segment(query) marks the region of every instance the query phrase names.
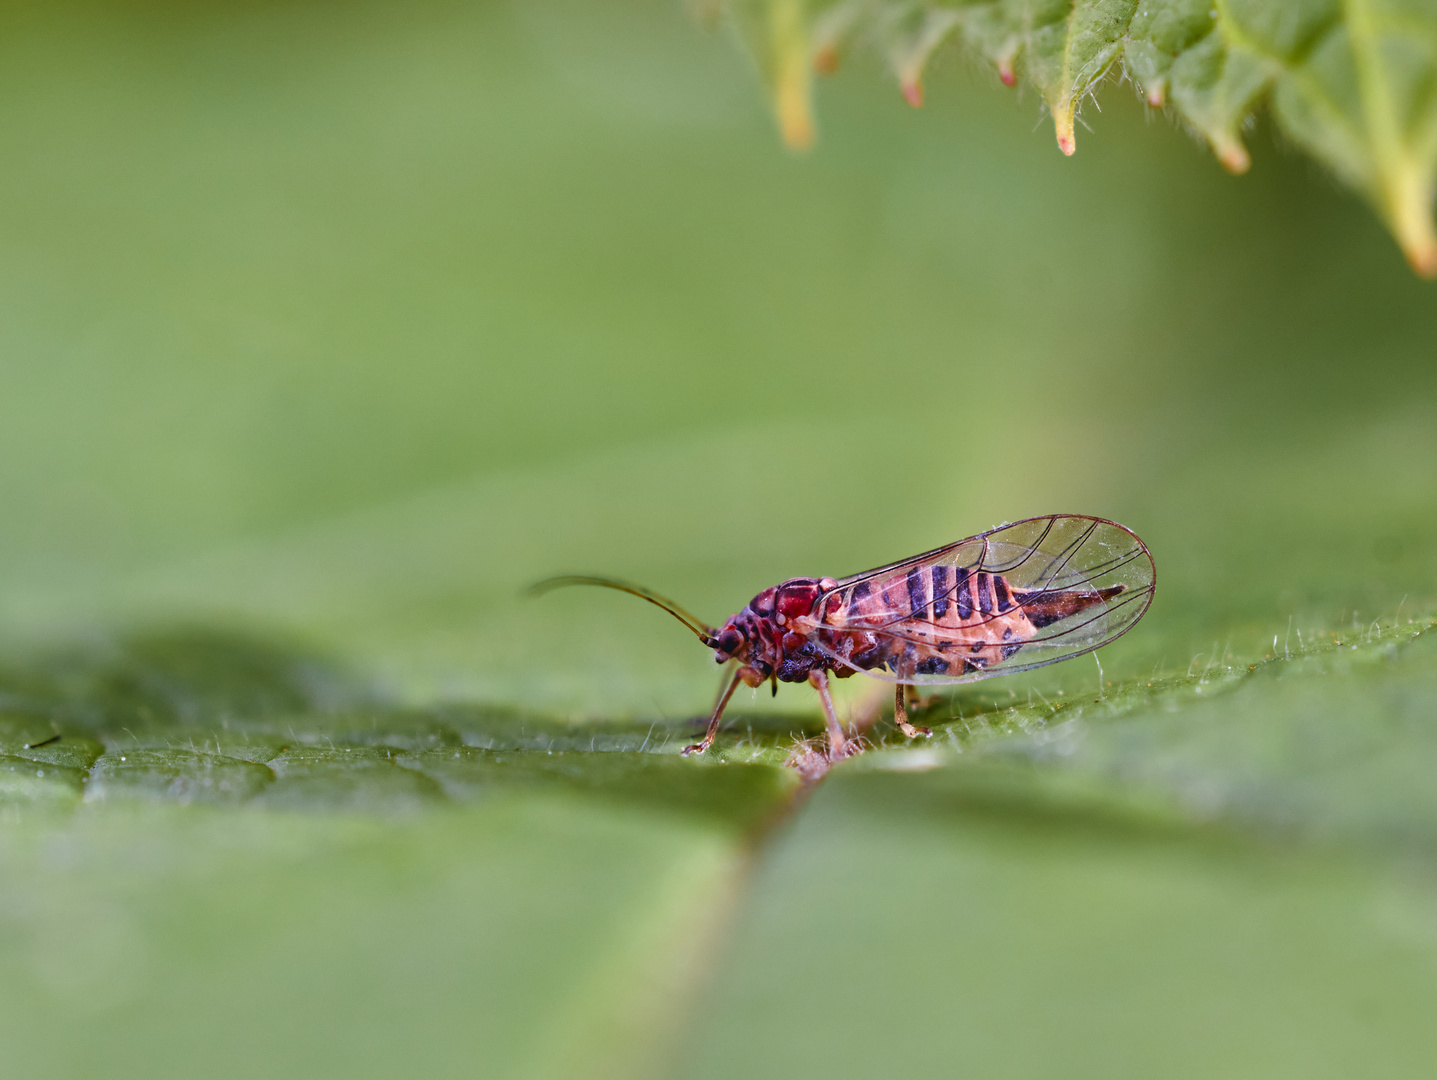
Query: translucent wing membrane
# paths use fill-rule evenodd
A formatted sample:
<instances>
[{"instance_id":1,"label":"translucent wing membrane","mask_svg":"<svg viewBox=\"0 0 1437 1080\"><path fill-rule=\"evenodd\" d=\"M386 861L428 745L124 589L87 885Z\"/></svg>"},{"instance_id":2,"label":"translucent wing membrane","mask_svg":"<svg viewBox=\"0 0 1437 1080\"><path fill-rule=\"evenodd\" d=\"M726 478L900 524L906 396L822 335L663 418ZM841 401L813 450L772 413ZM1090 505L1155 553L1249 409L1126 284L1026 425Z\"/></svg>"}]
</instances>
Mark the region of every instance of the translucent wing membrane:
<instances>
[{"instance_id":1,"label":"translucent wing membrane","mask_svg":"<svg viewBox=\"0 0 1437 1080\"><path fill-rule=\"evenodd\" d=\"M820 618L820 648L838 668L860 670L887 681L915 684L956 684L1030 669L1084 654L1112 641L1132 627L1148 609L1155 587L1155 565L1143 542L1127 528L1105 519L1057 514L1009 524L904 561L844 579L822 597L815 609Z\"/></svg>"}]
</instances>

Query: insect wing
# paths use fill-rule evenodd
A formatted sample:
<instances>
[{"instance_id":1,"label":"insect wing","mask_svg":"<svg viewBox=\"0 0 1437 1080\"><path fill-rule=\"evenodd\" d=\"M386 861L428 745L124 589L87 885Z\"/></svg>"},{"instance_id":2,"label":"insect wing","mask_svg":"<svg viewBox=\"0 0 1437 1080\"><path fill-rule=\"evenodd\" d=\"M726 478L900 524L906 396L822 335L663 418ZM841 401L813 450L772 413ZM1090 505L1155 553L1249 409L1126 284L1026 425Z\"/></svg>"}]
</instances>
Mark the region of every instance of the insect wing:
<instances>
[{"instance_id":1,"label":"insect wing","mask_svg":"<svg viewBox=\"0 0 1437 1080\"><path fill-rule=\"evenodd\" d=\"M1009 524L926 553L839 581L819 602L824 621L885 639L896 647L930 653L959 637L968 642L988 641L1002 656L977 667L969 663L961 673L929 673L869 671L878 679L922 685L950 685L1032 669L1095 650L1127 632L1149 608L1155 587L1155 566L1145 544L1127 528L1105 519L1074 515L1053 515ZM999 636L1016 608L1026 616L1027 631L1005 649ZM841 666L853 666L827 647L823 650Z\"/></svg>"}]
</instances>

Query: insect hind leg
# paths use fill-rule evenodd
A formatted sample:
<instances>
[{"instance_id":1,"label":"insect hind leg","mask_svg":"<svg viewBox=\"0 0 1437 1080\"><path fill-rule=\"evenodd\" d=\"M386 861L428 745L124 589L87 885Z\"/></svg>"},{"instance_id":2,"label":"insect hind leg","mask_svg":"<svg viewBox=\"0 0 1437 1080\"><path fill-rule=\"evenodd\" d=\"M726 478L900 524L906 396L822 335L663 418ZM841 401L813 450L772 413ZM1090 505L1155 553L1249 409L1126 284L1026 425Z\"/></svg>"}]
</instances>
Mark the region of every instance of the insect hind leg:
<instances>
[{"instance_id":1,"label":"insect hind leg","mask_svg":"<svg viewBox=\"0 0 1437 1080\"><path fill-rule=\"evenodd\" d=\"M920 736L931 736L931 730L925 727L914 725L909 721L907 713L907 697L909 693L914 693L916 703L916 692L913 687L905 684L898 684L896 688L894 710L896 724L909 739Z\"/></svg>"},{"instance_id":2,"label":"insect hind leg","mask_svg":"<svg viewBox=\"0 0 1437 1080\"><path fill-rule=\"evenodd\" d=\"M917 687L911 684L906 684L906 705L908 710L920 710L926 708L940 700L940 695L934 694L925 697L920 694Z\"/></svg>"}]
</instances>

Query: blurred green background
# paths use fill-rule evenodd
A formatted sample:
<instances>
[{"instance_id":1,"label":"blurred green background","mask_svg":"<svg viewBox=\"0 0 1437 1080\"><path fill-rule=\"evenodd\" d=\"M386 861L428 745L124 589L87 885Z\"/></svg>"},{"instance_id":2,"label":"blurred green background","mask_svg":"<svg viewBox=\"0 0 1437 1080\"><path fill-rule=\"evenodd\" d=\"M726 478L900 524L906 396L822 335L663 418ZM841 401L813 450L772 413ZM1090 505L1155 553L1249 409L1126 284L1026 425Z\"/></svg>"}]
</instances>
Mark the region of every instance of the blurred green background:
<instances>
[{"instance_id":1,"label":"blurred green background","mask_svg":"<svg viewBox=\"0 0 1437 1080\"><path fill-rule=\"evenodd\" d=\"M918 113L864 60L820 89L820 147L801 159L780 150L745 57L670 1L332 4L14 3L0 12L0 1058L13 1075L457 1075L1410 1076L1431 1058L1437 986L1437 742L1431 638L1404 642L1437 611L1437 304L1363 205L1260 130L1251 175L1238 180L1114 84L1070 161L1055 150L1036 103L947 58ZM791 796L783 740L816 721L806 691L741 702L727 766L673 757L712 691L713 663L665 616L609 593L519 599L523 583L562 570L639 579L715 620L786 575L854 572L1019 517L1058 511L1116 517L1146 538L1160 567L1154 610L1097 668L1087 660L950 699L938 747L884 750L840 768L776 835L752 832Z\"/></svg>"}]
</instances>

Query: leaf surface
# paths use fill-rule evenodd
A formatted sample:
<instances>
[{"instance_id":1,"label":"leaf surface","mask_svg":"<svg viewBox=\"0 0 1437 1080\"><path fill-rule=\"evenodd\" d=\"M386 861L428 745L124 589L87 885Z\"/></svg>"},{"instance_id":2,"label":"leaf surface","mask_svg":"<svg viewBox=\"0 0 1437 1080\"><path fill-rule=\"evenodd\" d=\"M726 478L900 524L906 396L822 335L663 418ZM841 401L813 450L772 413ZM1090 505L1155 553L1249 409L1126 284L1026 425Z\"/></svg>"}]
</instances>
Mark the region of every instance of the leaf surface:
<instances>
[{"instance_id":1,"label":"leaf surface","mask_svg":"<svg viewBox=\"0 0 1437 1080\"><path fill-rule=\"evenodd\" d=\"M1433 910L1429 629L1437 610L1432 408L1437 310L1352 204L1258 142L1251 181L1231 183L1122 102L1102 117L1106 151L1068 163L1013 119L1004 91L973 88L957 108L935 72L927 117L845 79L826 89L831 127L809 162L780 158L740 67L668 0L431 4L127 5L59 2L0 10L0 298L0 1072L8 1078L824 1075L1420 1075L1431 1057ZM1160 568L1155 606L1134 631L1092 657L941 698L918 715L936 736L910 745L885 722L805 800L783 760L823 725L806 686L741 694L711 760L680 758L715 690L713 660L661 612L597 590L524 600L523 585L551 573L612 573L649 584L714 619L791 574L847 574L1034 513L1101 512L1140 531ZM865 705L857 679L840 688L845 712Z\"/></svg>"}]
</instances>

